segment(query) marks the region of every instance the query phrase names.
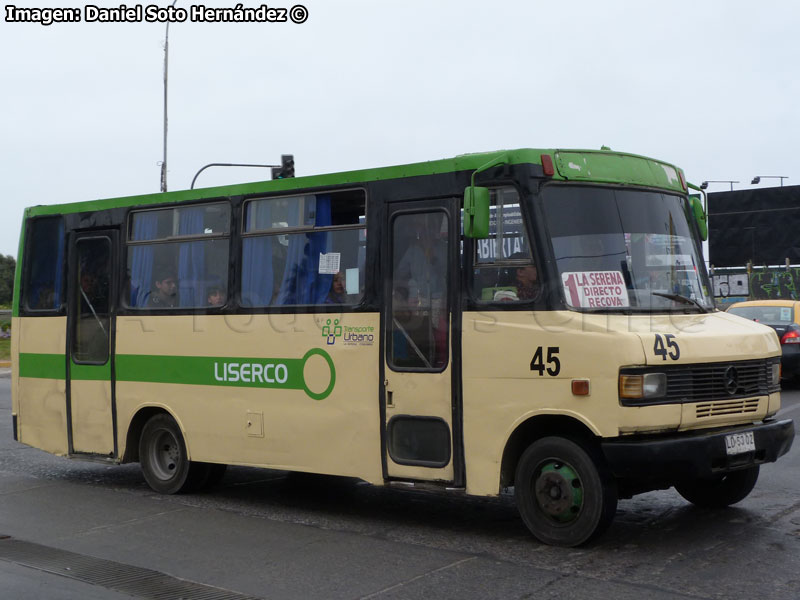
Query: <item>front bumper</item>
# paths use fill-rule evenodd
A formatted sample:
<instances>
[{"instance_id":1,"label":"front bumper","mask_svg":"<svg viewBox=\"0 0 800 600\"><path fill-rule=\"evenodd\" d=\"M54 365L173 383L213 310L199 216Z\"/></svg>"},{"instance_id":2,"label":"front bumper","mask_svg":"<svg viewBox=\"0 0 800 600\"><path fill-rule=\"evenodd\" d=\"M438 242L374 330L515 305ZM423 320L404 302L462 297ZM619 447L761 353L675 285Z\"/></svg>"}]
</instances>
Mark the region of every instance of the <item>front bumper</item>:
<instances>
[{"instance_id":1,"label":"front bumper","mask_svg":"<svg viewBox=\"0 0 800 600\"><path fill-rule=\"evenodd\" d=\"M629 479L653 479L674 481L706 477L769 462L774 462L791 448L794 437L794 425L791 419L709 430L690 431L678 434L639 436L632 438L616 438L601 442L601 447L610 468L615 477ZM725 438L728 434L753 431L756 451L729 456L726 451Z\"/></svg>"}]
</instances>

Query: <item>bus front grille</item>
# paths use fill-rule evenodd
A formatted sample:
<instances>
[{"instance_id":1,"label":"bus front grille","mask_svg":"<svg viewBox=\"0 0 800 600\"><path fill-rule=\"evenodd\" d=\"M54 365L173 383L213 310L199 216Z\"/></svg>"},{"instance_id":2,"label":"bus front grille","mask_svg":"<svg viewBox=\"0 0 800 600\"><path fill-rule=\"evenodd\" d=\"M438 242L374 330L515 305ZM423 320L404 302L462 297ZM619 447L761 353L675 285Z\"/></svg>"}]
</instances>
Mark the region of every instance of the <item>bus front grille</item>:
<instances>
[{"instance_id":1,"label":"bus front grille","mask_svg":"<svg viewBox=\"0 0 800 600\"><path fill-rule=\"evenodd\" d=\"M717 417L730 415L752 413L757 412L759 403L758 399L739 400L710 402L705 402L697 404L696 409L696 417L699 419L711 417Z\"/></svg>"},{"instance_id":2,"label":"bus front grille","mask_svg":"<svg viewBox=\"0 0 800 600\"><path fill-rule=\"evenodd\" d=\"M779 384L771 384L773 366L779 362L778 358L681 365L665 365L622 369L620 374L631 374L662 373L666 375L667 383L666 395L657 398L628 400L624 398L619 399L623 405L635 406L665 404L701 403L698 407L698 417L745 412L751 412L749 402L734 402L739 400L750 399L756 406L758 401L754 397L765 396L780 390Z\"/></svg>"}]
</instances>

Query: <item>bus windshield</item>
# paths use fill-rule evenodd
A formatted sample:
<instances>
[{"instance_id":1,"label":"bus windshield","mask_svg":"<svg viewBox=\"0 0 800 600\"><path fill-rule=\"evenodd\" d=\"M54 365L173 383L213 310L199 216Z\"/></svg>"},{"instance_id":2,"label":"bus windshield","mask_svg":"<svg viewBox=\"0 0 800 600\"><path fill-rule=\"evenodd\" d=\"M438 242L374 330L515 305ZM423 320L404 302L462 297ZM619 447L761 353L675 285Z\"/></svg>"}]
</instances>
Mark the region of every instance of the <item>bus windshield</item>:
<instances>
[{"instance_id":1,"label":"bus windshield","mask_svg":"<svg viewBox=\"0 0 800 600\"><path fill-rule=\"evenodd\" d=\"M709 311L713 306L702 258L691 231L686 200L678 196L660 192L579 186L550 185L543 190L543 204L560 278L568 306L578 309L670 311L677 310Z\"/></svg>"}]
</instances>

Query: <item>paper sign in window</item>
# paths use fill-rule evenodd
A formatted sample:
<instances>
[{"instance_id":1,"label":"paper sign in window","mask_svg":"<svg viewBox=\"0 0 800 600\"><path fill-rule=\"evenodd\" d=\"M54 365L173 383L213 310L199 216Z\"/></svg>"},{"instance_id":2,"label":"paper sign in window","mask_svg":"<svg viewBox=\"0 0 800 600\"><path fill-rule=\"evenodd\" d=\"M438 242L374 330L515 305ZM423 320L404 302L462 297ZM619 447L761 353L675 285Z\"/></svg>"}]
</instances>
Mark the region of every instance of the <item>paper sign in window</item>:
<instances>
[{"instance_id":1,"label":"paper sign in window","mask_svg":"<svg viewBox=\"0 0 800 600\"><path fill-rule=\"evenodd\" d=\"M346 292L348 295L355 294L359 293L359 268L351 268L346 270Z\"/></svg>"},{"instance_id":2,"label":"paper sign in window","mask_svg":"<svg viewBox=\"0 0 800 600\"><path fill-rule=\"evenodd\" d=\"M326 254L320 253L318 272L320 274L337 274L340 270L340 261L341 253L330 252Z\"/></svg>"},{"instance_id":3,"label":"paper sign in window","mask_svg":"<svg viewBox=\"0 0 800 600\"><path fill-rule=\"evenodd\" d=\"M586 271L584 272L568 272L562 273L562 282L567 302L571 307L590 308L612 308L629 306L629 299L626 286L621 271Z\"/></svg>"}]
</instances>

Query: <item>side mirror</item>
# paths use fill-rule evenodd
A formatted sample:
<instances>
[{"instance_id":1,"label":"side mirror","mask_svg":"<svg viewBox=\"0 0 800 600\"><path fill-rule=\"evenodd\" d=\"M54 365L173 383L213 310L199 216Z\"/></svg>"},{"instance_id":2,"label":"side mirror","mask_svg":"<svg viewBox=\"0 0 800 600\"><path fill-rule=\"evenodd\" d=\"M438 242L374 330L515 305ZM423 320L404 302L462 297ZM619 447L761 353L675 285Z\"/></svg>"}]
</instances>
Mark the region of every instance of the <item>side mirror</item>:
<instances>
[{"instance_id":1,"label":"side mirror","mask_svg":"<svg viewBox=\"0 0 800 600\"><path fill-rule=\"evenodd\" d=\"M490 193L488 188L475 186L470 186L465 189L464 196L464 233L465 237L478 239L487 238L489 234L490 202Z\"/></svg>"},{"instance_id":2,"label":"side mirror","mask_svg":"<svg viewBox=\"0 0 800 600\"><path fill-rule=\"evenodd\" d=\"M708 237L708 231L707 216L700 196L692 195L690 199L691 208L701 236L703 241L707 241Z\"/></svg>"}]
</instances>

